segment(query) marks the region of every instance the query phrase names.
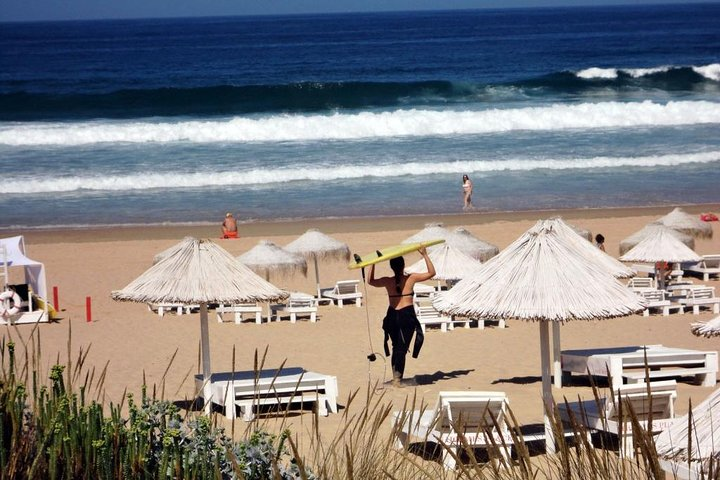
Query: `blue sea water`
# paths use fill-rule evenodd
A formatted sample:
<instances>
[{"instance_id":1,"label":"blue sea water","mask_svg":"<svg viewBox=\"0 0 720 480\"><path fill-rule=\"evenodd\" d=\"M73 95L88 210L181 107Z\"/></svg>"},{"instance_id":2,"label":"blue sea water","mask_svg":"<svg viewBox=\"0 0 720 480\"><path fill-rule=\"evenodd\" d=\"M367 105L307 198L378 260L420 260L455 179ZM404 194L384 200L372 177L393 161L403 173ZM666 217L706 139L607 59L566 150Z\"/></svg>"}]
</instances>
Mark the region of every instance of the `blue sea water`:
<instances>
[{"instance_id":1,"label":"blue sea water","mask_svg":"<svg viewBox=\"0 0 720 480\"><path fill-rule=\"evenodd\" d=\"M720 202L720 4L561 8L40 23L0 23L0 228L219 221L226 210L245 220L314 217L444 213L461 211L461 175L468 174L475 184L474 205L481 211Z\"/></svg>"}]
</instances>

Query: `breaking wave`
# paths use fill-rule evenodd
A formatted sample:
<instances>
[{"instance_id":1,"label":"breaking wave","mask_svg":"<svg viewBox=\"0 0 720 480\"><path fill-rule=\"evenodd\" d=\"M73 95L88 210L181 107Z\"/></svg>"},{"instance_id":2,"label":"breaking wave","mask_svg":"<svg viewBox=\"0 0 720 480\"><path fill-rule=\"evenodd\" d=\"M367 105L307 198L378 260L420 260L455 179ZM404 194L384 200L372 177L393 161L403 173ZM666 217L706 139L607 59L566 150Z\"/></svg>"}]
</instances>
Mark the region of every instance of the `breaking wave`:
<instances>
[{"instance_id":1,"label":"breaking wave","mask_svg":"<svg viewBox=\"0 0 720 480\"><path fill-rule=\"evenodd\" d=\"M24 179L16 181L9 177L0 186L0 193L11 194L37 194L67 192L83 190L106 191L121 191L178 188L201 188L205 187L266 185L299 181L325 181L374 177L400 177L433 175L438 174L485 173L508 171L518 171L617 168L622 167L639 167L643 168L675 166L694 163L707 163L720 161L720 151L636 157L602 157L558 159L467 160L442 163L411 162L374 165L338 165L333 167L308 165L274 169L270 168L253 169L245 171L191 172L160 173L152 172L140 172L128 175L72 177L64 178Z\"/></svg>"},{"instance_id":2,"label":"breaking wave","mask_svg":"<svg viewBox=\"0 0 720 480\"><path fill-rule=\"evenodd\" d=\"M708 123L720 123L720 104L706 101L680 101L663 104L645 101L633 103L609 102L543 106L512 109L493 109L474 111L441 111L412 109L383 112L364 112L353 114L311 115L275 115L255 118L237 117L226 119L179 121L112 121L37 123L7 123L0 126L0 145L27 147L32 146L72 146L108 143L163 143L184 142L188 143L322 141L404 137L439 136L480 134L497 132L609 128L622 127L688 125Z\"/></svg>"}]
</instances>

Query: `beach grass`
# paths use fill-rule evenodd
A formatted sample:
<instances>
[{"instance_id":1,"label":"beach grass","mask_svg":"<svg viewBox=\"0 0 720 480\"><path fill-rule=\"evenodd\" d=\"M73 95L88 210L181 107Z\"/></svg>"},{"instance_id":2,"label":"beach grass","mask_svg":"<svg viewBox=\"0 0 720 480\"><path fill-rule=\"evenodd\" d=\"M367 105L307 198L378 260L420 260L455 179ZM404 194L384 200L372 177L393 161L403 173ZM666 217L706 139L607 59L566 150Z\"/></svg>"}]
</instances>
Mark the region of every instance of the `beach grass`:
<instances>
[{"instance_id":1,"label":"beach grass","mask_svg":"<svg viewBox=\"0 0 720 480\"><path fill-rule=\"evenodd\" d=\"M3 479L26 478L99 478L286 479L466 479L665 479L665 472L660 468L653 437L643 429L631 408L625 414L633 426L635 459L620 459L611 442L594 445L586 428L575 420L563 425L557 410L548 412L557 444L557 454L545 455L542 449L523 441L520 425L510 409L508 419L512 443L494 442L484 451L473 448L462 433L454 446L428 437L406 449L395 448L395 436L403 421L402 413L389 435L382 426L388 424L396 408L375 384L349 394L344 403L340 424L333 436L321 436L317 425L323 420L314 411L308 437L290 430L285 422L291 412L288 407L244 424L243 431L227 435L218 422L219 415L206 416L191 403L155 398L166 389L144 386L138 396L127 391L120 404L103 403L103 384L108 366L99 372L85 366L88 349L81 349L75 358L55 362L48 373L41 370L40 330L36 328L27 340L24 357L16 358L16 345L4 337L0 343L1 384L0 389L0 468ZM414 393L408 396L399 411L427 410L427 406ZM441 457L446 450L458 462L454 471L443 467ZM263 369L267 351L255 355L255 369ZM509 446L514 453L511 461L505 461L499 451ZM463 424L456 424L456 431L463 432ZM68 353L72 351L69 332Z\"/></svg>"}]
</instances>

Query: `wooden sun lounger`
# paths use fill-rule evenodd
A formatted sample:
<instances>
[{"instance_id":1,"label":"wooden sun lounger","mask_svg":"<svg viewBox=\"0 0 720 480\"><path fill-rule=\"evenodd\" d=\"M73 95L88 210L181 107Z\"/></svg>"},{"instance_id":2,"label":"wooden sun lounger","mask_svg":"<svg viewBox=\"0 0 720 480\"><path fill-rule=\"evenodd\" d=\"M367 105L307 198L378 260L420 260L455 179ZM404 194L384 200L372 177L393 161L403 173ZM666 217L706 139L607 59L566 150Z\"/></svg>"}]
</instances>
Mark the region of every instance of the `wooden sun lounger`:
<instances>
[{"instance_id":1,"label":"wooden sun lounger","mask_svg":"<svg viewBox=\"0 0 720 480\"><path fill-rule=\"evenodd\" d=\"M634 414L641 428L645 430L652 426L651 434L656 434L669 427L674 418L674 403L677 397L676 384L675 380L664 381L615 386L611 396L595 400L559 403L558 408L563 423L573 426L582 425L592 431L612 433L618 437L621 457L634 458L633 427L630 411ZM652 423L648 422L652 417Z\"/></svg>"},{"instance_id":2,"label":"wooden sun lounger","mask_svg":"<svg viewBox=\"0 0 720 480\"><path fill-rule=\"evenodd\" d=\"M229 419L236 419L236 408L240 410L242 419L249 422L255 418L255 411L262 405L289 405L295 403L306 405L314 405L318 414L327 417L328 412L337 413L337 403L338 389L336 377L307 371L298 367L290 367L280 370L270 369L259 372L249 371L216 373L211 375L212 402L224 406L225 416ZM203 387L202 375L195 375L196 390L202 395Z\"/></svg>"},{"instance_id":3,"label":"wooden sun lounger","mask_svg":"<svg viewBox=\"0 0 720 480\"><path fill-rule=\"evenodd\" d=\"M651 345L577 350L569 350L561 352L561 359L563 383L567 381L572 373L602 377L610 376L613 385L622 385L625 379L629 383L643 382L646 378L645 363L645 354L647 358L648 374L651 380L679 377L692 376L704 386L715 386L718 369L718 352L665 347L661 345Z\"/></svg>"}]
</instances>

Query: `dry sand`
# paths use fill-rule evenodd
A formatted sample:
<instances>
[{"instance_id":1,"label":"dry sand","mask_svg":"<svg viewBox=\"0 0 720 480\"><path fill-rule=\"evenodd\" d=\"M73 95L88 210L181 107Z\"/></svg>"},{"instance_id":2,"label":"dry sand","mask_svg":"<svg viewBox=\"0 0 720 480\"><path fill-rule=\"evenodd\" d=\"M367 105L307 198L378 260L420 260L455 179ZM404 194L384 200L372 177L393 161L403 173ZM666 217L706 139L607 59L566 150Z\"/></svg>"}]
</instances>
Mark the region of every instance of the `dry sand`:
<instances>
[{"instance_id":1,"label":"dry sand","mask_svg":"<svg viewBox=\"0 0 720 480\"><path fill-rule=\"evenodd\" d=\"M201 226L32 231L24 232L29 256L45 263L49 287L58 286L62 320L40 326L43 368L46 373L58 357L62 363L68 357L68 336L72 327L71 358L76 359L79 349L88 350L85 367L100 370L108 363L103 401L118 403L125 391L139 393L144 378L149 386L165 386L165 399L180 400L194 396L192 377L198 370L200 328L197 314L159 318L144 305L112 302L109 292L123 287L152 265L153 256L188 235L218 238L219 226ZM318 322L255 324L217 323L211 316L210 335L213 371L229 371L236 351L235 370L252 369L254 352L268 349L267 368L282 364L338 376L341 408L351 392L391 378L389 362L382 354L381 321L388 301L381 290L368 288L367 308L320 306ZM415 393L432 403L440 390L494 390L507 392L513 411L522 423L542 422L538 324L509 320L508 328L459 329L446 333L429 329L419 359L408 358L405 377L415 377L418 386L384 390L385 397L399 407L408 395ZM440 221L451 227L462 225L478 237L503 248L541 218L562 215L568 222L605 236L608 254L618 257L618 242L671 209L667 207L469 214L423 217L342 219L244 224L240 240L218 240L219 244L234 255L241 255L263 238L285 245L312 226L349 244L353 252L366 253L380 247L399 243L431 221ZM562 327L562 349L649 344L717 351L718 340L698 338L690 334L689 323L714 317L706 311L700 315L636 316L605 321L568 323ZM349 271L344 263L321 264L322 286L331 286L336 280L359 278L359 271ZM684 414L690 397L696 404L713 390L681 381L676 411ZM315 284L311 267L308 277L270 278L281 288L312 292ZM575 386L552 390L557 400L590 395L590 389L577 381ZM697 240L697 253L720 253L720 232L711 240ZM3 337L26 341L34 326L26 325L4 330ZM290 419L292 429L303 432L313 417L307 412ZM332 434L339 423L339 414L320 419L320 431ZM379 360L371 364L365 359L370 350L366 321L370 324L372 350L379 354ZM686 206L689 212L720 211L719 205ZM85 322L85 297L92 297L92 323ZM413 253L407 260L411 263L420 257ZM720 281L710 283L720 291ZM383 265L379 273L390 271Z\"/></svg>"}]
</instances>

